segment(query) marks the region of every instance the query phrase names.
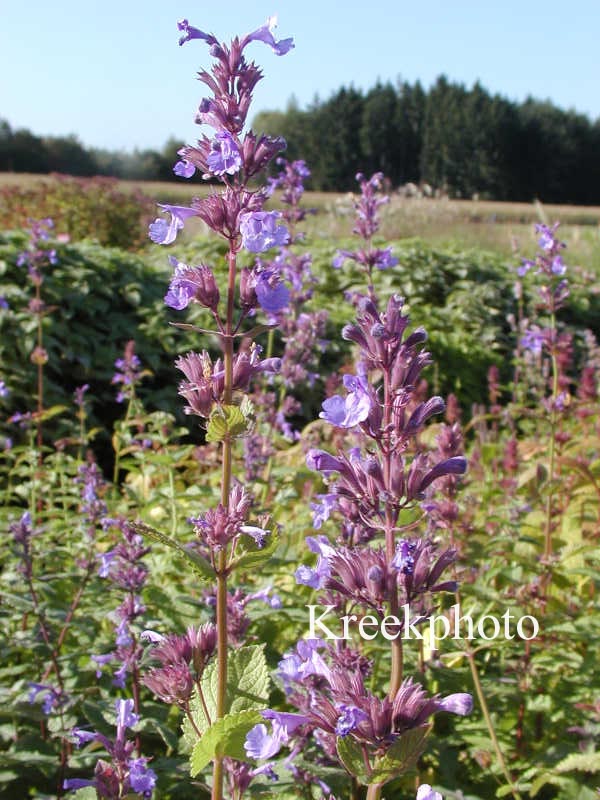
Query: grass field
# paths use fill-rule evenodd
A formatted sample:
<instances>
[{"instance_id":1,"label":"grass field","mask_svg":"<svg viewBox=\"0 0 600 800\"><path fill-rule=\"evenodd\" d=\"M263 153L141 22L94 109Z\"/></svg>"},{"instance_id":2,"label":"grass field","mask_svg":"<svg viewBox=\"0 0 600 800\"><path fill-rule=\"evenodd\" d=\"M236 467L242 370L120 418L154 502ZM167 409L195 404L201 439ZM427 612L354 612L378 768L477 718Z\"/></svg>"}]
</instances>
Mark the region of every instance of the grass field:
<instances>
[{"instance_id":1,"label":"grass field","mask_svg":"<svg viewBox=\"0 0 600 800\"><path fill-rule=\"evenodd\" d=\"M477 247L490 249L510 255L519 250L526 251L536 243L531 224L537 222L551 223L561 221L561 236L568 244L572 257L588 265L600 262L600 206L591 207L560 205L545 205L537 201L528 203L422 198L408 198L393 194L390 204L382 210L381 235L387 239L398 239L417 236L426 239L431 243L443 245L454 243L462 247ZM309 217L304 226L308 236L320 239L342 238L351 235L352 224L352 195L348 193L306 192L304 204L317 212ZM210 186L196 182L181 184L165 182L123 180L119 182L123 188L138 189L159 202L186 204L194 197L208 193ZM0 173L0 186L27 186L34 183L52 181L52 176L17 173ZM185 228L191 233L208 232L200 221L195 228L193 220Z\"/></svg>"}]
</instances>

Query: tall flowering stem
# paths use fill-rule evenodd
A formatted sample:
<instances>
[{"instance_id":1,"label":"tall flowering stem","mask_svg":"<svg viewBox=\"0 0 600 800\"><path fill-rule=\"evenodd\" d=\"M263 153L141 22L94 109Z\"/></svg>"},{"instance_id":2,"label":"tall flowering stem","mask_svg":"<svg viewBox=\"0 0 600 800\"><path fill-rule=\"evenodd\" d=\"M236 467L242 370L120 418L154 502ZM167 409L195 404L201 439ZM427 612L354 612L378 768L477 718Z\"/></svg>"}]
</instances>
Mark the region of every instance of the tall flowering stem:
<instances>
[{"instance_id":1,"label":"tall flowering stem","mask_svg":"<svg viewBox=\"0 0 600 800\"><path fill-rule=\"evenodd\" d=\"M45 245L54 226L53 219L31 220L30 239L27 249L21 252L17 260L18 266L27 266L29 280L34 288L34 296L29 303L29 310L36 320L36 345L30 357L32 363L36 366L37 378L37 407L36 411L38 462L40 467L43 459L42 452L43 439L42 430L42 422L44 407L44 367L48 360L48 354L43 345L43 317L52 310L47 307L42 298L41 289L44 279L43 274L44 268L57 263L56 250L48 249Z\"/></svg>"},{"instance_id":2,"label":"tall flowering stem","mask_svg":"<svg viewBox=\"0 0 600 800\"><path fill-rule=\"evenodd\" d=\"M198 78L208 87L212 96L201 101L195 121L214 129L213 138L203 135L196 145L182 148L173 172L188 180L198 171L204 179L218 179L224 187L201 199L194 199L190 207L159 205L169 218L159 217L150 225L149 234L154 243L170 245L189 218L198 217L228 242L228 273L224 315L220 312L221 295L211 268L205 265L189 266L171 257L174 273L164 302L179 311L194 303L208 310L216 324L223 355L213 363L208 353L188 353L175 363L185 376L178 390L187 402L186 411L203 419L208 441L221 444L222 479L220 505L191 520L199 540L198 549L214 573L216 584L215 598L217 677L216 723L227 714L226 699L228 684L228 649L235 621L230 624L228 608L233 602L228 590L228 577L235 566L235 554L241 536L251 536L260 548L270 531L255 525L246 525L252 498L233 478L233 441L248 434L251 424L249 405L246 397L253 374L278 370L278 359L260 359L261 349L251 342L254 332L241 326L260 309L272 315L286 307L289 295L275 266L264 267L258 260L254 267L238 270L237 256L242 247L256 255L288 243L289 234L278 213L262 210L269 193L264 189L249 189L249 180L257 177L285 145L284 140L243 131L254 88L263 75L254 63L246 61L244 50L252 41L264 42L278 55L284 55L294 46L291 39L275 40L275 18L270 18L264 26L227 45L182 19L177 25L181 32L180 45L197 38L207 44L216 60L210 72L201 71ZM230 780L236 780L236 770L221 755L214 756L212 799L222 800L225 769L229 768ZM234 345L238 336L242 343L237 353ZM192 717L187 715L198 733Z\"/></svg>"},{"instance_id":3,"label":"tall flowering stem","mask_svg":"<svg viewBox=\"0 0 600 800\"><path fill-rule=\"evenodd\" d=\"M549 322L547 327L531 326L525 331L520 343L522 348L539 357L545 352L550 356L552 373L550 392L550 397L542 399L543 407L549 415L550 435L548 453L548 471L544 541L544 563L549 571L553 552L552 534L553 530L553 506L556 471L556 446L557 426L568 401L566 392L560 390L560 377L559 358L561 343L557 328L556 314L564 305L569 293L568 283L564 276L567 269L561 254L566 245L556 237L558 222L550 227L544 224L538 224L535 229L538 236L538 251L534 259L523 259L517 273L521 278L532 270L541 278L538 286L539 304L540 311L546 312ZM544 582L545 586L551 581L548 571Z\"/></svg>"}]
</instances>

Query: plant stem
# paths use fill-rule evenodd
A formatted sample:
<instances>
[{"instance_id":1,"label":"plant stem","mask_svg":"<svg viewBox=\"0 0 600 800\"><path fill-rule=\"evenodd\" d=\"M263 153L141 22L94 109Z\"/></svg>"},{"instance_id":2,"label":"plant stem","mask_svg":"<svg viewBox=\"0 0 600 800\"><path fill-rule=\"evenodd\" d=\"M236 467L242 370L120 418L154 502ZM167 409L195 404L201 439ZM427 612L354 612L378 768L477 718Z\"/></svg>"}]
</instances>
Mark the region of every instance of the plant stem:
<instances>
[{"instance_id":1,"label":"plant stem","mask_svg":"<svg viewBox=\"0 0 600 800\"><path fill-rule=\"evenodd\" d=\"M544 549L544 557L547 564L552 554L552 507L555 465L556 425L557 424L555 402L558 395L558 365L555 352L556 322L555 314L551 313L551 327L552 334L553 348L551 356L552 362L552 387L550 427L549 460L548 489L546 508L546 519ZM548 576L548 584L550 581L550 576Z\"/></svg>"},{"instance_id":2,"label":"plant stem","mask_svg":"<svg viewBox=\"0 0 600 800\"><path fill-rule=\"evenodd\" d=\"M391 456L392 446L390 430L392 410L392 402L389 370L384 369L384 417L383 424L385 433L383 438L384 476L384 482L388 492L391 482ZM402 640L400 636L391 641L391 654L392 660L389 691L388 696L393 701L402 683L403 671L403 653ZM385 512L385 536L386 558L389 565L394 557L395 547L395 536L394 532L395 522L392 509L388 500ZM398 616L398 599L397 592L393 591L391 596L390 603L390 616Z\"/></svg>"},{"instance_id":3,"label":"plant stem","mask_svg":"<svg viewBox=\"0 0 600 800\"><path fill-rule=\"evenodd\" d=\"M370 784L367 791L366 800L380 800L382 788L382 784Z\"/></svg>"},{"instance_id":4,"label":"plant stem","mask_svg":"<svg viewBox=\"0 0 600 800\"><path fill-rule=\"evenodd\" d=\"M216 708L217 720L225 715L226 709L227 672L228 668L227 657L228 636L227 627L227 552L224 548L219 551L217 559L217 598L216 613L217 635L217 670L218 674ZM236 252L233 242L230 242L227 304L227 314L224 341L224 369L225 373L224 396L224 405L230 405L232 401L233 373L233 319L236 275ZM232 441L228 435L223 441L222 456L222 480L221 503L226 510L229 505L229 498L232 475ZM216 757L214 761L213 775L212 800L223 800L223 757Z\"/></svg>"},{"instance_id":5,"label":"plant stem","mask_svg":"<svg viewBox=\"0 0 600 800\"><path fill-rule=\"evenodd\" d=\"M509 772L496 734L495 729L483 691L473 651L469 649L465 651L469 664L476 693L497 758L505 779L510 790L514 800L521 800L521 796L515 786Z\"/></svg>"}]
</instances>

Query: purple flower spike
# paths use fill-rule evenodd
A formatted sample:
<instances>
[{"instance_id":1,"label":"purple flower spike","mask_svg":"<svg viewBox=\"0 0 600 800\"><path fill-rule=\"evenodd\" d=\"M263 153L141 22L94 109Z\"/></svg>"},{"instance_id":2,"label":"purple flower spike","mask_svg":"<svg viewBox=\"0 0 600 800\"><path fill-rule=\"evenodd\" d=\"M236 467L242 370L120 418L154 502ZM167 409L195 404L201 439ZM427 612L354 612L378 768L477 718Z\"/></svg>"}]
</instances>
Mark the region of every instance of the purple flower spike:
<instances>
[{"instance_id":1,"label":"purple flower spike","mask_svg":"<svg viewBox=\"0 0 600 800\"><path fill-rule=\"evenodd\" d=\"M252 41L262 41L273 49L276 55L284 55L294 48L293 37L276 41L273 35L273 31L277 25L277 16L270 16L264 25L245 37L242 44L242 48Z\"/></svg>"},{"instance_id":2,"label":"purple flower spike","mask_svg":"<svg viewBox=\"0 0 600 800\"><path fill-rule=\"evenodd\" d=\"M282 225L277 225L277 220L282 216L280 212L260 212L250 212L240 215L240 230L242 237L242 244L249 252L258 253L264 252L274 247L281 247L289 242L289 234L287 228Z\"/></svg>"},{"instance_id":3,"label":"purple flower spike","mask_svg":"<svg viewBox=\"0 0 600 800\"><path fill-rule=\"evenodd\" d=\"M152 241L158 244L168 245L175 241L178 231L184 227L184 223L187 218L195 215L196 211L192 208L165 204L158 204L160 208L166 211L171 215L171 220L169 224L165 218L157 218L149 227L149 236Z\"/></svg>"},{"instance_id":4,"label":"purple flower spike","mask_svg":"<svg viewBox=\"0 0 600 800\"><path fill-rule=\"evenodd\" d=\"M214 175L221 176L225 174L233 175L238 172L242 165L242 159L236 143L231 134L227 131L222 131L217 133L210 152L207 157L207 164L210 170Z\"/></svg>"}]
</instances>

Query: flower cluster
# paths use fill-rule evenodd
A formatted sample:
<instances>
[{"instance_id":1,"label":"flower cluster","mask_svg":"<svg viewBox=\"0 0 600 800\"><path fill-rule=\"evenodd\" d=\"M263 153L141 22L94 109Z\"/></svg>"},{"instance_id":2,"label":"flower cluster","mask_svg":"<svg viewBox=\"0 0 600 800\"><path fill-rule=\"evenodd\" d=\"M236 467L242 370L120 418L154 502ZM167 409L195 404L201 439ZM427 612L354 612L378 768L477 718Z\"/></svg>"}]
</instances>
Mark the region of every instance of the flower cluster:
<instances>
[{"instance_id":1,"label":"flower cluster","mask_svg":"<svg viewBox=\"0 0 600 800\"><path fill-rule=\"evenodd\" d=\"M409 731L424 727L433 714L443 711L464 715L472 710L472 699L469 694L459 693L445 697L429 696L422 687L410 678L405 679L393 697L378 698L364 685L370 670L370 664L355 651L349 648L338 650L317 639L307 639L299 642L296 648L284 656L279 665L278 674L289 702L298 709L298 713L263 711L263 717L271 723L271 730L263 723L256 725L247 736L245 746L247 754L258 761L271 759L294 738L305 744L312 735L330 758L336 758L336 739L349 737L363 748L365 759L372 762L378 757L384 755L394 743Z\"/></svg>"},{"instance_id":2,"label":"flower cluster","mask_svg":"<svg viewBox=\"0 0 600 800\"><path fill-rule=\"evenodd\" d=\"M121 532L121 540L116 547L102 554L100 560L99 576L108 579L126 595L113 614L115 623L116 649L110 653L92 656L92 660L96 663L99 678L103 664L115 662L119 665L113 676L113 684L124 689L127 675L131 673L133 681L138 682L139 664L143 651L133 625L145 610L140 594L148 576L148 569L143 562L144 556L148 554L150 548L146 547L141 536L133 531L125 521L120 519L105 519L103 523L106 528L115 527Z\"/></svg>"},{"instance_id":3,"label":"flower cluster","mask_svg":"<svg viewBox=\"0 0 600 800\"><path fill-rule=\"evenodd\" d=\"M117 403L121 403L127 400L131 400L135 394L135 388L141 379L143 375L140 359L135 352L135 340L129 340L125 347L123 357L116 360L115 365L116 370L111 381L112 384L121 386L116 398Z\"/></svg>"},{"instance_id":4,"label":"flower cluster","mask_svg":"<svg viewBox=\"0 0 600 800\"><path fill-rule=\"evenodd\" d=\"M184 375L185 379L179 385L179 393L187 402L183 412L207 419L215 407L223 404L225 396L225 371L223 361L219 358L213 363L207 350L200 353L191 352L178 358L175 365ZM260 360L260 347L254 344L248 350L237 352L233 361L231 390L235 392L247 392L252 377L258 373L273 373L279 371L281 360L274 358Z\"/></svg>"},{"instance_id":5,"label":"flower cluster","mask_svg":"<svg viewBox=\"0 0 600 800\"><path fill-rule=\"evenodd\" d=\"M280 137L258 136L250 130L242 135L252 98L252 92L263 75L255 64L246 60L244 51L251 42L260 41L268 45L278 55L284 55L294 46L291 39L276 40L273 33L277 20L272 16L265 25L240 39L236 38L228 45L219 42L214 35L206 33L192 26L184 19L178 23L181 45L196 39L207 42L216 61L211 71L200 70L199 77L212 94L201 101L196 117L196 123L210 126L214 131L212 138L205 135L193 146L186 146L179 151L180 160L174 166L174 173L188 180L198 171L204 179L218 178L226 187L222 194L212 193L208 197L194 200L191 207L161 204L160 208L169 215L169 221L163 217L157 218L150 226L149 235L154 242L166 245L171 244L188 219L195 217L202 219L210 228L253 253L259 253L286 243L288 239L287 228L279 223L280 215L276 212L265 212L263 206L268 195L265 190L248 191L245 187L249 179L260 173L286 144Z\"/></svg>"},{"instance_id":6,"label":"flower cluster","mask_svg":"<svg viewBox=\"0 0 600 800\"><path fill-rule=\"evenodd\" d=\"M380 193L383 183L383 173L375 173L368 181L361 172L355 176L360 185L361 195L355 202L356 220L353 232L365 241L365 246L355 251L340 249L333 260L333 268L340 269L348 259L358 264L366 273L369 284L369 293L373 295L372 278L372 272L374 268L382 270L388 269L398 264L398 259L392 255L391 247L381 249L373 247L372 239L379 228L378 209L383 205L389 202L389 197Z\"/></svg>"},{"instance_id":7,"label":"flower cluster","mask_svg":"<svg viewBox=\"0 0 600 800\"><path fill-rule=\"evenodd\" d=\"M199 691L200 681L207 665L216 648L216 627L211 623L206 623L198 628L188 627L186 634L182 636L172 634L165 636L147 631L141 637L152 640L151 657L161 665L147 671L143 678L143 683L164 703L175 705L189 713L189 704L195 687Z\"/></svg>"},{"instance_id":8,"label":"flower cluster","mask_svg":"<svg viewBox=\"0 0 600 800\"><path fill-rule=\"evenodd\" d=\"M116 701L116 735L113 741L102 733L75 728L72 732L76 744L80 747L89 743L96 742L103 746L111 760L98 759L92 779L71 778L64 781L64 789L73 791L86 787L94 787L98 798L105 800L123 800L134 793L146 798L151 798L156 784L156 775L147 765L148 759L134 754L135 742L127 738L127 729L135 726L139 721L139 715L134 712L134 701L130 699Z\"/></svg>"}]
</instances>

